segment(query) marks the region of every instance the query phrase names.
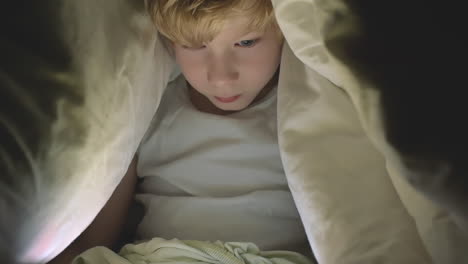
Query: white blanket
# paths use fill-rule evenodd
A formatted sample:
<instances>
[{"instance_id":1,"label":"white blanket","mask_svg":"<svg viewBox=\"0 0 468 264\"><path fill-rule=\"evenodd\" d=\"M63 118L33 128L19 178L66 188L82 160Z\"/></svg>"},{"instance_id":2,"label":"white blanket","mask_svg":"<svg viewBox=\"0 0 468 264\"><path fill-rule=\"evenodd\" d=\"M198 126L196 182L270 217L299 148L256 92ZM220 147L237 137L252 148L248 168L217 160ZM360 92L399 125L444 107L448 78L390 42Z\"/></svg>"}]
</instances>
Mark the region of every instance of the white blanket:
<instances>
[{"instance_id":1,"label":"white blanket","mask_svg":"<svg viewBox=\"0 0 468 264\"><path fill-rule=\"evenodd\" d=\"M280 144L289 181L312 245L320 263L468 263L468 254L465 249L468 239L455 224L448 214L433 204L410 186L402 176L398 156L384 139L379 93L364 80L354 75L348 67L329 54L325 43L324 34L330 42L358 28L343 1L324 1L304 0L274 1L277 17L290 47L284 51L279 93ZM327 32L335 23L341 23L337 31Z\"/></svg>"}]
</instances>

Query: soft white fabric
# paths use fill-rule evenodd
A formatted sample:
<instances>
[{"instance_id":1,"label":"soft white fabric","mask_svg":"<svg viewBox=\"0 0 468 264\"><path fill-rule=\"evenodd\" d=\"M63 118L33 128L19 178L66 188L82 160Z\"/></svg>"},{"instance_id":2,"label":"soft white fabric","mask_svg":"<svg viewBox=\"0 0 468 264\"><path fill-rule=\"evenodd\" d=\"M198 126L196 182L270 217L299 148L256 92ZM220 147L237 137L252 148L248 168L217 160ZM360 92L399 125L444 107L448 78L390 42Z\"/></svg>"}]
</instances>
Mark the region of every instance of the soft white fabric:
<instances>
[{"instance_id":1,"label":"soft white fabric","mask_svg":"<svg viewBox=\"0 0 468 264\"><path fill-rule=\"evenodd\" d=\"M416 227L399 198L385 169L385 161L368 139L361 127L354 108L345 92L316 72L300 62L286 44L283 52L282 67L279 86L279 129L280 147L290 187L301 215L310 243L319 263L392 263L431 263L417 232Z\"/></svg>"},{"instance_id":2,"label":"soft white fabric","mask_svg":"<svg viewBox=\"0 0 468 264\"><path fill-rule=\"evenodd\" d=\"M27 26L33 30L43 30L47 32L59 32L57 38L65 43L64 48L70 57L72 67L68 69L50 67L55 61L42 61L49 57L34 53L41 44L32 33L26 46L18 45L16 56L31 63L23 65L25 73L37 72L39 83L20 87L12 80L11 87L1 87L19 97L26 107L17 112L31 112L33 118L43 117L40 130L20 131L14 130L16 123L9 123L9 115L0 115L1 124L10 127L28 159L29 163L24 169L33 168L23 174L23 168L19 168L10 175L25 192L11 193L8 184L0 187L0 221L2 228L0 243L3 262L4 252L13 253L17 261L31 263L41 263L51 259L66 247L86 228L103 206L123 176L156 110L163 90L167 83L174 64L156 36L153 26L143 8L142 2L118 0L95 1L91 0L77 1L71 0L58 3L42 2L43 7L33 10L55 22L51 28L36 28L32 24ZM32 146L21 138L23 133L36 135L38 150L33 150ZM20 124L37 122L24 113L12 121ZM50 99L44 103L39 96L30 96L39 90L41 96L48 95ZM22 212L14 220L13 209ZM51 84L41 83L42 80L51 80ZM14 167L14 155L9 163ZM16 76L12 74L10 79L15 81ZM60 13L50 13L53 9Z\"/></svg>"},{"instance_id":3,"label":"soft white fabric","mask_svg":"<svg viewBox=\"0 0 468 264\"><path fill-rule=\"evenodd\" d=\"M246 110L225 116L219 116L198 111L191 105L185 79L182 75L168 86L157 114L138 152L137 174L143 178L137 199L144 203L146 213L137 231L139 238L147 240L157 236L167 238L198 240L246 241L255 243L263 250L304 249L307 240L296 208L288 187L281 161L277 140L276 89L271 91L264 99Z\"/></svg>"},{"instance_id":4,"label":"soft white fabric","mask_svg":"<svg viewBox=\"0 0 468 264\"><path fill-rule=\"evenodd\" d=\"M99 264L103 263L122 264L155 264L162 263L171 264L181 263L181 259L186 264L249 264L312 264L313 262L306 257L294 252L284 251L262 251L255 245L251 243L228 242L224 243L220 241L213 242L197 241L183 241L175 239L167 240L160 238L155 238L150 241L138 244L131 244L127 245L117 254L106 248L98 247L88 250L73 260L73 264Z\"/></svg>"},{"instance_id":5,"label":"soft white fabric","mask_svg":"<svg viewBox=\"0 0 468 264\"><path fill-rule=\"evenodd\" d=\"M356 19L343 1L292 0L288 1L273 0L278 21L292 52L286 51L282 63L283 71L280 80L279 94L280 142L288 177L312 245L321 263L392 263L428 263L428 253L436 264L468 262L468 253L464 247L468 242L448 214L436 206L412 188L402 176L402 167L398 156L385 140L383 131L379 95L365 80L354 75L348 67L329 54L325 42L340 43L340 37L358 32L359 26ZM358 127L359 120L362 128Z\"/></svg>"}]
</instances>

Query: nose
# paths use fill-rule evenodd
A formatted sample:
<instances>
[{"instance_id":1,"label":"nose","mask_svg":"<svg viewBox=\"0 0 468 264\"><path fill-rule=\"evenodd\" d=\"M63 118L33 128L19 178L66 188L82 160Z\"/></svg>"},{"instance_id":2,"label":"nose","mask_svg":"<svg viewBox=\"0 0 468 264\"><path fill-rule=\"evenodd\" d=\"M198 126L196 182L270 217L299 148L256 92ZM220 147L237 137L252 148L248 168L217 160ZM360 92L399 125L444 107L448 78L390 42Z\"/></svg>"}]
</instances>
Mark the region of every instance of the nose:
<instances>
[{"instance_id":1,"label":"nose","mask_svg":"<svg viewBox=\"0 0 468 264\"><path fill-rule=\"evenodd\" d=\"M226 52L221 54L211 54L208 58L208 62L207 77L208 81L218 88L226 88L232 85L233 82L239 79L239 73L235 65L235 61L234 56L230 55L230 54Z\"/></svg>"}]
</instances>

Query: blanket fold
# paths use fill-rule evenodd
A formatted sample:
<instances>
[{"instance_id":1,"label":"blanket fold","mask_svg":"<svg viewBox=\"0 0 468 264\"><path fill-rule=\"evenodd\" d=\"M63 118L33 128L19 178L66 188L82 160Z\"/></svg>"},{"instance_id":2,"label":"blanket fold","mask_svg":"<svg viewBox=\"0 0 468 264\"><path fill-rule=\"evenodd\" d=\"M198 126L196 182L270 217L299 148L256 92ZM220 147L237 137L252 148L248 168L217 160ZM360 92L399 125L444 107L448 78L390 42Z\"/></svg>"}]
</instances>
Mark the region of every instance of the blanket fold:
<instances>
[{"instance_id":1,"label":"blanket fold","mask_svg":"<svg viewBox=\"0 0 468 264\"><path fill-rule=\"evenodd\" d=\"M261 251L254 243L238 242L230 242L224 243L220 241L211 242L188 240L180 240L176 239L168 240L161 238L155 238L149 241L137 244L131 244L124 246L118 254L104 247L96 247L89 250L74 259L73 264L99 264L103 263L122 264L189 264L199 264L203 263L212 264L313 264L313 262L306 257L298 253L287 251Z\"/></svg>"}]
</instances>

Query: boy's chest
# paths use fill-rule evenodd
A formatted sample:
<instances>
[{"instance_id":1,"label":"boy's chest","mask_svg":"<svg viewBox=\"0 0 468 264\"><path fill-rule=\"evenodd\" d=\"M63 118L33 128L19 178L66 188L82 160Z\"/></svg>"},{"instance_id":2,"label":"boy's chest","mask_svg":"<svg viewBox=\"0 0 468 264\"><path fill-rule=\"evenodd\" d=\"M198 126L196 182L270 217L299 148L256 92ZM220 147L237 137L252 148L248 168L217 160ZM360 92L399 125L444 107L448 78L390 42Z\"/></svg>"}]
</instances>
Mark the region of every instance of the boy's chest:
<instances>
[{"instance_id":1,"label":"boy's chest","mask_svg":"<svg viewBox=\"0 0 468 264\"><path fill-rule=\"evenodd\" d=\"M278 146L275 113L265 112L261 115L256 115L252 118L247 117L233 118L219 118L207 116L200 117L190 111L180 113L169 122L165 122L159 127L156 151L152 163L154 174L144 176L157 176L151 179L146 178L144 183L153 185L152 191L162 194L179 195L185 194L200 196L229 196L240 195L257 190L280 189L287 190L287 184L281 160Z\"/></svg>"}]
</instances>

